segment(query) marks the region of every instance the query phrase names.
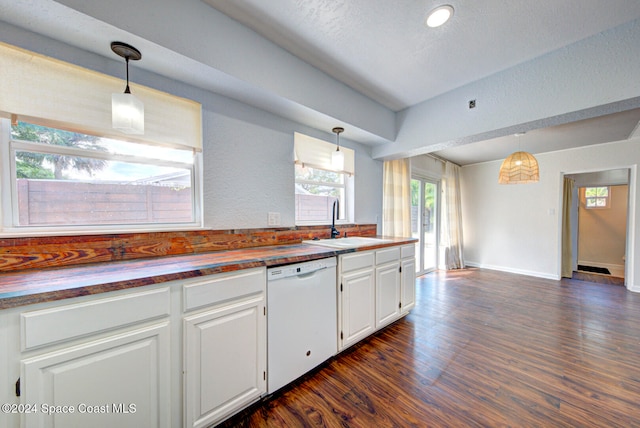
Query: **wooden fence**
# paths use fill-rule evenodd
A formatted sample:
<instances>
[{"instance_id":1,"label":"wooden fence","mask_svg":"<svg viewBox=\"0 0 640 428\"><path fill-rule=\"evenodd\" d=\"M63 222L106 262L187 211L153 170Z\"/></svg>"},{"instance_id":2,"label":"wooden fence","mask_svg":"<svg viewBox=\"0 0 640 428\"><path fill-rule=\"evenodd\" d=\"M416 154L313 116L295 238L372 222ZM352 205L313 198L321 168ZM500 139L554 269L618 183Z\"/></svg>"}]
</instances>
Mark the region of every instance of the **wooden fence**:
<instances>
[{"instance_id":1,"label":"wooden fence","mask_svg":"<svg viewBox=\"0 0 640 428\"><path fill-rule=\"evenodd\" d=\"M333 202L337 199L334 197L305 194L296 194L295 197L296 220L301 221L320 221L331 222Z\"/></svg>"},{"instance_id":2,"label":"wooden fence","mask_svg":"<svg viewBox=\"0 0 640 428\"><path fill-rule=\"evenodd\" d=\"M78 182L59 180L18 179L17 183L18 191L19 221L20 225L92 224L100 224L176 222L192 222L192 194L190 188L176 188L158 185L113 184Z\"/></svg>"}]
</instances>

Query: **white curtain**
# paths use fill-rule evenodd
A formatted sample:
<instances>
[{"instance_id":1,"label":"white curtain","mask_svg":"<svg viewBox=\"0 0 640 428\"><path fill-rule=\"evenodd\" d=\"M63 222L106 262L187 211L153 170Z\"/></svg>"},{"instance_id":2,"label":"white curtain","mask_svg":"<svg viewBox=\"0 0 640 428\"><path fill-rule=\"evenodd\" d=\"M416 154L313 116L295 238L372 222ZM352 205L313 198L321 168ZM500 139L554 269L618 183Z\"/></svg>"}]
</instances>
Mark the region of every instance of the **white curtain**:
<instances>
[{"instance_id":1,"label":"white curtain","mask_svg":"<svg viewBox=\"0 0 640 428\"><path fill-rule=\"evenodd\" d=\"M384 236L411 237L411 205L410 168L409 159L400 159L392 161L385 161L383 169L383 213L382 232Z\"/></svg>"},{"instance_id":2,"label":"white curtain","mask_svg":"<svg viewBox=\"0 0 640 428\"><path fill-rule=\"evenodd\" d=\"M450 162L445 162L445 173L443 179L443 188L441 228L441 240L440 244L444 247L444 264L447 270L464 268L462 222L459 174L460 167Z\"/></svg>"}]
</instances>

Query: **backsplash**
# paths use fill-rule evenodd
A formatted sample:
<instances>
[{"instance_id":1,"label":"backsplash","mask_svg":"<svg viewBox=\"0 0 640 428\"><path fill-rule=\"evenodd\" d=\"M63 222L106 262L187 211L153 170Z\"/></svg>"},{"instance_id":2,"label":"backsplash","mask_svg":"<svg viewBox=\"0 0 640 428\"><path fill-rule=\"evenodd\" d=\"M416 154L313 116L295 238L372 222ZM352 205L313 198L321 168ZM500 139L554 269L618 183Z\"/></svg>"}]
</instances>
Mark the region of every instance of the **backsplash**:
<instances>
[{"instance_id":1,"label":"backsplash","mask_svg":"<svg viewBox=\"0 0 640 428\"><path fill-rule=\"evenodd\" d=\"M82 264L136 259L185 254L189 254L264 246L294 244L317 237L321 239L330 237L330 226L316 226L284 228L247 229L138 233L44 237L0 238L0 272L70 266ZM375 236L377 232L376 224L350 224L337 227L342 235L346 232L348 236Z\"/></svg>"}]
</instances>

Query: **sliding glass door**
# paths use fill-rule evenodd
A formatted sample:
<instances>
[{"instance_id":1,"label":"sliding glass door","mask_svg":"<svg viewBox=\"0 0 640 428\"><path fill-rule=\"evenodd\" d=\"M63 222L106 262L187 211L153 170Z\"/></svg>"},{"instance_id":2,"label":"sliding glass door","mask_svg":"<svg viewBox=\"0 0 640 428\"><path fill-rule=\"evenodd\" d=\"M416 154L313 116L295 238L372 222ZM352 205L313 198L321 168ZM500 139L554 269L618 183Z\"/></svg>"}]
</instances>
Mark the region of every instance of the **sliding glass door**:
<instances>
[{"instance_id":1,"label":"sliding glass door","mask_svg":"<svg viewBox=\"0 0 640 428\"><path fill-rule=\"evenodd\" d=\"M423 178L415 178L411 179L411 196L412 208L411 212L412 230L412 237L419 239L419 241L416 245L416 272L418 275L430 272L436 269L438 265L439 231L439 221L438 217L439 203L439 182Z\"/></svg>"}]
</instances>

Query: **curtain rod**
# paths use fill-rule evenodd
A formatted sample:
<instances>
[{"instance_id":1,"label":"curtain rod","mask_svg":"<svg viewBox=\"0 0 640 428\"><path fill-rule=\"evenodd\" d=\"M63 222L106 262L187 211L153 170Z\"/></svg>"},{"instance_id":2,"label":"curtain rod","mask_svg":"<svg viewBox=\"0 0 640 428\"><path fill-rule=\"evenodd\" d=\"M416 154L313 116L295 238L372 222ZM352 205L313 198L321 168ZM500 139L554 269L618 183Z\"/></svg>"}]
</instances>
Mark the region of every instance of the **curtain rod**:
<instances>
[{"instance_id":1,"label":"curtain rod","mask_svg":"<svg viewBox=\"0 0 640 428\"><path fill-rule=\"evenodd\" d=\"M428 153L424 154L432 158L440 161L444 163L449 162L459 167L461 167L461 165L447 159L441 157L432 153Z\"/></svg>"}]
</instances>

